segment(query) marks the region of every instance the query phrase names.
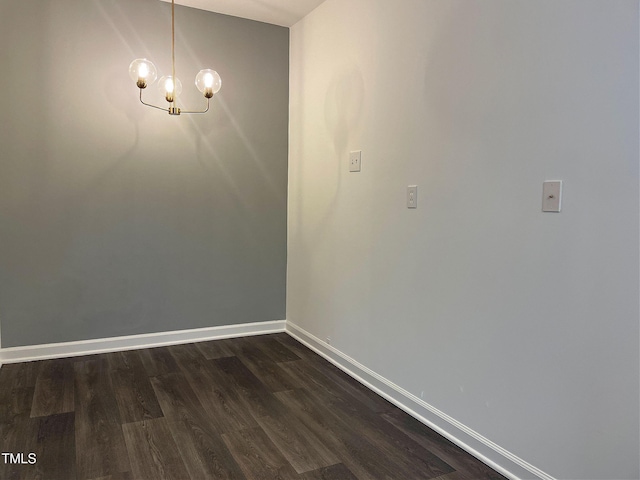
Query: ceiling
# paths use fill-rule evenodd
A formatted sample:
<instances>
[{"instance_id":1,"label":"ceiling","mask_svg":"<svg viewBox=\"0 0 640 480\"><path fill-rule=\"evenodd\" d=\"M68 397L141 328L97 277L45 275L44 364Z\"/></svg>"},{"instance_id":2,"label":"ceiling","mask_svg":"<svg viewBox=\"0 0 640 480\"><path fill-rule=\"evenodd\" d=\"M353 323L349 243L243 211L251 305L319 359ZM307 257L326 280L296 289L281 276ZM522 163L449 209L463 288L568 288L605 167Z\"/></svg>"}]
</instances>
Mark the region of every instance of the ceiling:
<instances>
[{"instance_id":1,"label":"ceiling","mask_svg":"<svg viewBox=\"0 0 640 480\"><path fill-rule=\"evenodd\" d=\"M290 27L313 10L325 0L176 0L175 3L181 5L249 19L282 26ZM170 3L172 0L161 0Z\"/></svg>"}]
</instances>

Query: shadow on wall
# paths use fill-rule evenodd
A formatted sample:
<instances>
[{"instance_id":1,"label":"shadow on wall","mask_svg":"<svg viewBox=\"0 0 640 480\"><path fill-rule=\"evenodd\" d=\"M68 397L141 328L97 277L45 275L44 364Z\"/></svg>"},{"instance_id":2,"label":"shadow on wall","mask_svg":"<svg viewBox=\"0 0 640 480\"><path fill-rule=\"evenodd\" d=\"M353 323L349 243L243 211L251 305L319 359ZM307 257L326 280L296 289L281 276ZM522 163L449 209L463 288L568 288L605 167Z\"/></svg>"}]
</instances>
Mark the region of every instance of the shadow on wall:
<instances>
[{"instance_id":1,"label":"shadow on wall","mask_svg":"<svg viewBox=\"0 0 640 480\"><path fill-rule=\"evenodd\" d=\"M365 92L364 80L361 71L354 61L344 68L337 69L330 82L326 94L324 108L326 127L333 144L333 164L328 164L323 174L333 176L334 181L330 182L334 187L333 193L324 191L320 197L325 199L321 208L317 213L318 220L312 229L309 238L317 238L325 228L328 220L334 212L336 204L342 183L342 168L349 149L349 141L353 138L353 134L361 123ZM301 213L306 209L302 206L299 211Z\"/></svg>"},{"instance_id":2,"label":"shadow on wall","mask_svg":"<svg viewBox=\"0 0 640 480\"><path fill-rule=\"evenodd\" d=\"M307 225L303 234L295 240L302 256L309 259L314 258L314 246L322 242L322 238L331 238L331 220L335 218L335 213L338 205L350 147L356 139L356 133L362 126L362 115L365 97L365 84L361 69L354 60L340 68L336 68L327 85L324 103L324 115L326 134L321 136L323 145L327 140L331 142L333 149L332 155L328 154L326 159L322 159L322 166L314 165L308 168L320 172L324 180L306 185L306 194L299 196L295 212L297 225ZM298 158L299 164L298 177L295 184L301 185L308 176L303 174L305 163L309 159L316 161L321 160L308 149L313 148L305 141L299 145L298 150L290 153ZM304 111L311 108L309 104L304 98L295 110L291 112L291 122L304 123L305 117ZM297 289L314 288L310 270L306 270L305 278L298 278ZM310 209L305 203L313 201L313 220L308 215ZM308 298L307 292L301 292L301 297ZM301 86L306 83L300 80Z\"/></svg>"},{"instance_id":3,"label":"shadow on wall","mask_svg":"<svg viewBox=\"0 0 640 480\"><path fill-rule=\"evenodd\" d=\"M327 220L333 213L342 184L342 167L349 151L349 142L362 121L361 113L363 109L365 87L362 73L356 63L352 62L346 67L336 71L327 89L324 108L326 128L333 143L334 154L333 158L334 164L326 170L334 175L335 181L331 182L335 187L334 192L323 195L327 202L324 207L324 212L319 213L319 220L311 235L313 239L323 230Z\"/></svg>"},{"instance_id":4,"label":"shadow on wall","mask_svg":"<svg viewBox=\"0 0 640 480\"><path fill-rule=\"evenodd\" d=\"M362 74L357 64L353 63L335 74L327 90L325 102L325 120L327 128L333 140L337 160L341 161L347 151L349 137L361 121L361 114L363 107L365 86Z\"/></svg>"},{"instance_id":5,"label":"shadow on wall","mask_svg":"<svg viewBox=\"0 0 640 480\"><path fill-rule=\"evenodd\" d=\"M333 192L323 191L321 197L325 199L321 208L317 213L318 220L309 234L309 238L317 238L325 228L328 219L333 213L342 182L342 166L349 150L349 142L353 134L362 122L362 113L365 95L365 86L362 72L354 60L347 67L337 68L327 88L324 105L325 125L333 144L333 164L329 163L324 171L324 175L332 175L336 181L329 182L335 186ZM291 122L302 122L305 105L300 105L297 112L292 112ZM305 155L304 148L294 154L299 157ZM300 216L306 209L302 204L298 210ZM304 203L304 199L300 198L300 202ZM301 224L301 217L297 220ZM304 239L300 239L304 245ZM302 180L301 176L298 181Z\"/></svg>"},{"instance_id":6,"label":"shadow on wall","mask_svg":"<svg viewBox=\"0 0 640 480\"><path fill-rule=\"evenodd\" d=\"M342 167L349 150L349 142L362 121L361 113L363 109L365 90L364 80L361 71L354 61L349 66L338 70L334 75L327 89L324 108L326 128L333 143L334 155L334 165L327 170L335 175L335 190L330 194L324 195L328 202L324 208L324 212L319 215L320 219L311 236L316 237L323 229L327 219L333 212L342 183Z\"/></svg>"}]
</instances>

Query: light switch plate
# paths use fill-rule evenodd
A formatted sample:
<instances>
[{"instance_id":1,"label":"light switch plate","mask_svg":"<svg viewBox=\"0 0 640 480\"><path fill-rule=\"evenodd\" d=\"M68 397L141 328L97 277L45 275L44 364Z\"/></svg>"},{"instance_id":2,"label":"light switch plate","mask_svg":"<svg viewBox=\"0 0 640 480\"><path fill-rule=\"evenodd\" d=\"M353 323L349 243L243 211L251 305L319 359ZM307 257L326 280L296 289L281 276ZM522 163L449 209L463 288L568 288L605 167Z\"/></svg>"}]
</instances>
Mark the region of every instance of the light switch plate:
<instances>
[{"instance_id":1,"label":"light switch plate","mask_svg":"<svg viewBox=\"0 0 640 480\"><path fill-rule=\"evenodd\" d=\"M542 212L553 212L557 213L561 211L562 189L562 181L545 181L543 184L543 193Z\"/></svg>"},{"instance_id":2,"label":"light switch plate","mask_svg":"<svg viewBox=\"0 0 640 480\"><path fill-rule=\"evenodd\" d=\"M361 151L352 151L351 153L350 151L349 167L349 171L352 172L360 172L361 170Z\"/></svg>"},{"instance_id":3,"label":"light switch plate","mask_svg":"<svg viewBox=\"0 0 640 480\"><path fill-rule=\"evenodd\" d=\"M418 202L417 193L417 185L409 185L407 188L407 208L413 209L417 208L417 200Z\"/></svg>"}]
</instances>

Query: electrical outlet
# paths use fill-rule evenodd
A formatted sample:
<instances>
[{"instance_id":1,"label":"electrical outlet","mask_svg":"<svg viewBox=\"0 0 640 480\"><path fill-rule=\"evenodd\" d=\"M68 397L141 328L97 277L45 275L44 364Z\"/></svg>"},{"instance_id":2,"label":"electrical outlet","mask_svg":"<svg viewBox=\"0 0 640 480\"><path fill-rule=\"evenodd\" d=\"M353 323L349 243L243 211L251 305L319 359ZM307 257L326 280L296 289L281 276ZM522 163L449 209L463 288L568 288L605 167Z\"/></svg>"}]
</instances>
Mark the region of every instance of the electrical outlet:
<instances>
[{"instance_id":1,"label":"electrical outlet","mask_svg":"<svg viewBox=\"0 0 640 480\"><path fill-rule=\"evenodd\" d=\"M360 172L361 170L361 151L352 151L351 153L350 151L349 170L351 172Z\"/></svg>"},{"instance_id":2,"label":"electrical outlet","mask_svg":"<svg viewBox=\"0 0 640 480\"><path fill-rule=\"evenodd\" d=\"M543 184L543 195L542 212L553 212L558 213L561 211L562 189L562 181L545 181Z\"/></svg>"},{"instance_id":3,"label":"electrical outlet","mask_svg":"<svg viewBox=\"0 0 640 480\"><path fill-rule=\"evenodd\" d=\"M407 208L413 209L417 208L417 200L418 202L417 193L417 185L409 185L407 188Z\"/></svg>"},{"instance_id":4,"label":"electrical outlet","mask_svg":"<svg viewBox=\"0 0 640 480\"><path fill-rule=\"evenodd\" d=\"M329 345L331 345L331 337L326 337L326 343Z\"/></svg>"},{"instance_id":5,"label":"electrical outlet","mask_svg":"<svg viewBox=\"0 0 640 480\"><path fill-rule=\"evenodd\" d=\"M424 399L424 391L421 391L420 398L423 399Z\"/></svg>"}]
</instances>

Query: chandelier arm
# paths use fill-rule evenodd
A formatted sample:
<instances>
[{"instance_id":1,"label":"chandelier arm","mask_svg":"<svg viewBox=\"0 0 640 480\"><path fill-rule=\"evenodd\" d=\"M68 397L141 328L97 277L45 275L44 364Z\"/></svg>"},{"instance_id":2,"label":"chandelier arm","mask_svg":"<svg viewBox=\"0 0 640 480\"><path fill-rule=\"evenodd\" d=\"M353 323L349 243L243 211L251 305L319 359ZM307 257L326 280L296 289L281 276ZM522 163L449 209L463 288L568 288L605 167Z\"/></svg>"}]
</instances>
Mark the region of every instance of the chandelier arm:
<instances>
[{"instance_id":1,"label":"chandelier arm","mask_svg":"<svg viewBox=\"0 0 640 480\"><path fill-rule=\"evenodd\" d=\"M183 114L203 114L208 112L209 111L210 103L209 99L207 99L207 106L205 110L201 111L189 111L181 110L180 113Z\"/></svg>"},{"instance_id":2,"label":"chandelier arm","mask_svg":"<svg viewBox=\"0 0 640 480\"><path fill-rule=\"evenodd\" d=\"M169 110L168 108L164 108L154 105L144 102L142 98L142 93L143 89L140 89L140 101L143 105L158 109L163 111L168 112Z\"/></svg>"}]
</instances>

